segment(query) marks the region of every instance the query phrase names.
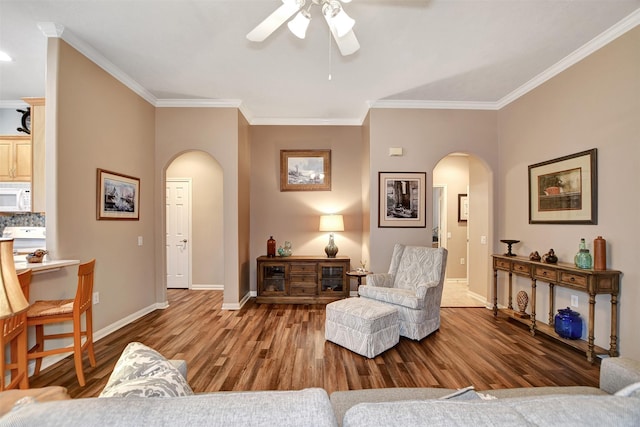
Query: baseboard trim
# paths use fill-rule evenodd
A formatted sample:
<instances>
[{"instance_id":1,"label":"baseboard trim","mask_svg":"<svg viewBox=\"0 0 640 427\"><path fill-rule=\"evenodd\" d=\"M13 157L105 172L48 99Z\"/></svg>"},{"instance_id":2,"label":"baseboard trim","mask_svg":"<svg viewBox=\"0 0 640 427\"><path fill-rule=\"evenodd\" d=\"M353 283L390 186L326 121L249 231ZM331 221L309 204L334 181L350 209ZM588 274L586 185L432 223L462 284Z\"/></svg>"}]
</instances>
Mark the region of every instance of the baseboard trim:
<instances>
[{"instance_id":1,"label":"baseboard trim","mask_svg":"<svg viewBox=\"0 0 640 427\"><path fill-rule=\"evenodd\" d=\"M166 309L169 305L167 301L161 303L155 303L149 306L111 324L106 327L94 332L94 343L140 318L158 309ZM41 371L53 365L66 358L69 357L69 354L61 354L59 355L47 356L42 359L42 364ZM35 369L35 360L30 360L28 368L29 376L32 376ZM71 342L67 347L71 350L73 344Z\"/></svg>"}]
</instances>

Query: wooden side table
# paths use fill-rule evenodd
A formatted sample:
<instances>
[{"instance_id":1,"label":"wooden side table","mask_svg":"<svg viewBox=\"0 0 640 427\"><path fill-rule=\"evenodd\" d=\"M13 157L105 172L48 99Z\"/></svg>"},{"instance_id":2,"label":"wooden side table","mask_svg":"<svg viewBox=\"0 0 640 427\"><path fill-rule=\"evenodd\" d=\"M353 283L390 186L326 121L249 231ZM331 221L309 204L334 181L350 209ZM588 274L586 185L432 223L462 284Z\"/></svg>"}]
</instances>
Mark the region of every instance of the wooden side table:
<instances>
[{"instance_id":1,"label":"wooden side table","mask_svg":"<svg viewBox=\"0 0 640 427\"><path fill-rule=\"evenodd\" d=\"M350 277L354 277L357 278L358 286L358 287L361 286L361 279L367 275L372 274L372 272L368 271L363 272L361 271L353 270L347 272L346 275Z\"/></svg>"}]
</instances>

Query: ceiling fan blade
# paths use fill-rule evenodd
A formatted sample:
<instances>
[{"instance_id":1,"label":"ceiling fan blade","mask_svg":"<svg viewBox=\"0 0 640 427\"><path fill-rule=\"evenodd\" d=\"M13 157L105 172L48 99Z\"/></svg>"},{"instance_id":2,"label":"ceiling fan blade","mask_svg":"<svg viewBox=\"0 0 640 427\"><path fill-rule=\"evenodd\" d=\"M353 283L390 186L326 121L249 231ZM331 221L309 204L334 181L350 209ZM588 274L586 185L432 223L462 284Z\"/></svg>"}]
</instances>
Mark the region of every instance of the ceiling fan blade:
<instances>
[{"instance_id":1,"label":"ceiling fan blade","mask_svg":"<svg viewBox=\"0 0 640 427\"><path fill-rule=\"evenodd\" d=\"M296 0L283 0L283 4L253 29L246 37L251 41L258 42L262 42L291 17L300 10L304 3Z\"/></svg>"},{"instance_id":2,"label":"ceiling fan blade","mask_svg":"<svg viewBox=\"0 0 640 427\"><path fill-rule=\"evenodd\" d=\"M328 17L325 14L325 19L329 27L335 41L342 55L343 56L347 56L352 54L359 50L360 46L358 41L352 29L347 33L341 37L338 36L336 28L331 23Z\"/></svg>"}]
</instances>

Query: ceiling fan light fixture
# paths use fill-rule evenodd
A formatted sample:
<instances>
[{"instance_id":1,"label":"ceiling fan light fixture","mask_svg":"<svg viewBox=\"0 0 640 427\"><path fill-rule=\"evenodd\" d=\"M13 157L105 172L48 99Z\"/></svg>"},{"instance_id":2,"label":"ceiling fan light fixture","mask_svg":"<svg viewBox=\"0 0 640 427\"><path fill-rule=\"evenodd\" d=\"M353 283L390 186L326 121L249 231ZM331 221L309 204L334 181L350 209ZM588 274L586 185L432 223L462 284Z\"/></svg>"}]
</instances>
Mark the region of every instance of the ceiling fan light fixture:
<instances>
[{"instance_id":1,"label":"ceiling fan light fixture","mask_svg":"<svg viewBox=\"0 0 640 427\"><path fill-rule=\"evenodd\" d=\"M330 25L334 27L337 33L338 37L342 37L351 31L355 23L355 20L348 16L338 1L330 1L324 3L322 11Z\"/></svg>"},{"instance_id":2,"label":"ceiling fan light fixture","mask_svg":"<svg viewBox=\"0 0 640 427\"><path fill-rule=\"evenodd\" d=\"M303 9L290 21L289 21L287 25L290 31L297 37L301 39L305 39L307 29L309 25L311 18L309 12Z\"/></svg>"}]
</instances>

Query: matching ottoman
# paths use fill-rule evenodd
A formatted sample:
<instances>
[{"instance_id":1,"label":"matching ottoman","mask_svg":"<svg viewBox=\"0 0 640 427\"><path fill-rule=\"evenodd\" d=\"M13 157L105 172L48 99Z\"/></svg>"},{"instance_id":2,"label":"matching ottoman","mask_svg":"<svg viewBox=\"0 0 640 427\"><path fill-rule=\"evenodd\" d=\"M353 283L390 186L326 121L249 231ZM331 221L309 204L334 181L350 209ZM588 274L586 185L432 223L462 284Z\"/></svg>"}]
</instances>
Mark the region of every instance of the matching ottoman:
<instances>
[{"instance_id":1,"label":"matching ottoman","mask_svg":"<svg viewBox=\"0 0 640 427\"><path fill-rule=\"evenodd\" d=\"M399 323L397 310L389 305L369 299L354 297L332 302L326 306L325 338L354 352L367 357L372 358L397 344L399 340Z\"/></svg>"}]
</instances>

